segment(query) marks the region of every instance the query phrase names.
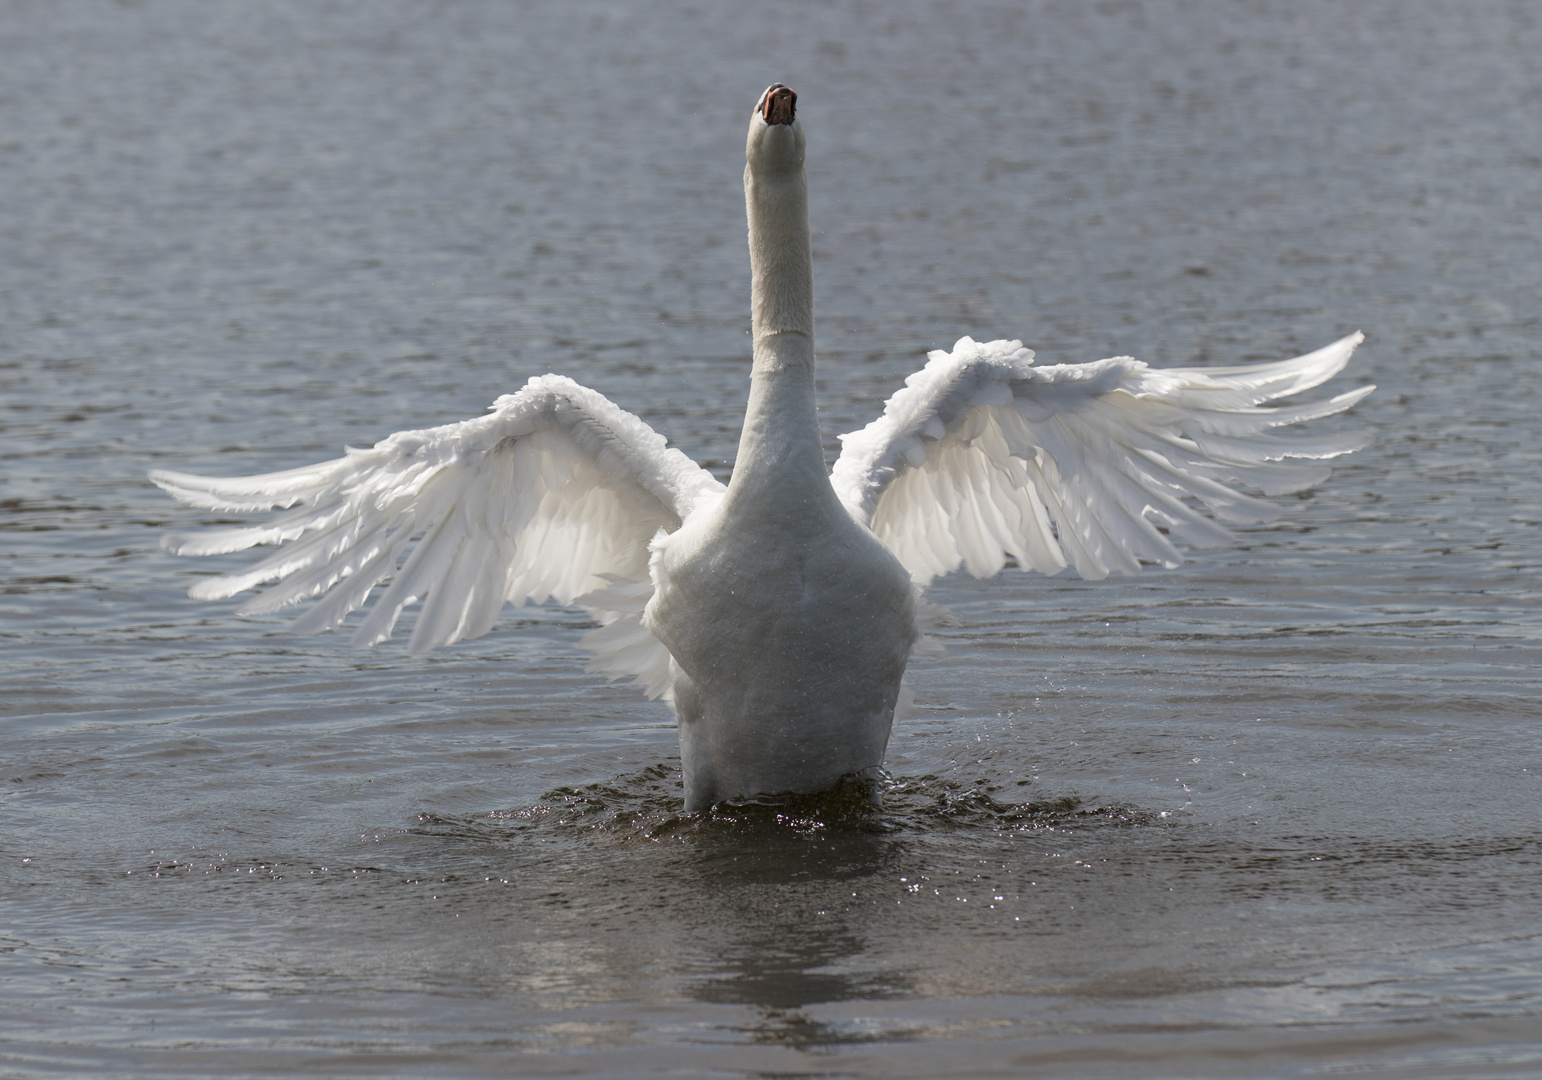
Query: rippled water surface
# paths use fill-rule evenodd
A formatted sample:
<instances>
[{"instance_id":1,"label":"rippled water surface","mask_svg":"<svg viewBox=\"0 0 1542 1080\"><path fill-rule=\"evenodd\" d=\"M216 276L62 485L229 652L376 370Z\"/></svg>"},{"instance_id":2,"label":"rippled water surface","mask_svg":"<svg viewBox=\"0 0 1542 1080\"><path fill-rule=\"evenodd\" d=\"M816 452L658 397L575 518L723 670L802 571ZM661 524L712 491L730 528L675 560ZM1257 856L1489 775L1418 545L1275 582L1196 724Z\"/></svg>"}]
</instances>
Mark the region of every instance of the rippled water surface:
<instances>
[{"instance_id":1,"label":"rippled water surface","mask_svg":"<svg viewBox=\"0 0 1542 1080\"><path fill-rule=\"evenodd\" d=\"M1528 3L608 5L9 2L0 17L0 1075L1195 1076L1542 1076L1541 444L1538 341L1542 295L1542 16ZM726 476L747 389L748 276L740 179L747 109L773 79L795 85L808 135L826 435L860 426L929 349L969 335L1021 337L1048 363L1129 353L1162 365L1258 361L1299 354L1360 327L1369 338L1340 384L1381 386L1345 423L1378 439L1268 526L1175 571L1093 583L1018 574L938 586L963 625L943 633L952 656L911 666L921 714L896 730L882 811L843 795L684 817L668 710L583 674L580 610L511 611L488 637L410 660L400 639L364 654L183 596L209 565L164 556L159 533L214 518L175 507L142 479L152 466L237 474L302 465L400 429L470 417L530 375L555 369L597 388Z\"/></svg>"}]
</instances>

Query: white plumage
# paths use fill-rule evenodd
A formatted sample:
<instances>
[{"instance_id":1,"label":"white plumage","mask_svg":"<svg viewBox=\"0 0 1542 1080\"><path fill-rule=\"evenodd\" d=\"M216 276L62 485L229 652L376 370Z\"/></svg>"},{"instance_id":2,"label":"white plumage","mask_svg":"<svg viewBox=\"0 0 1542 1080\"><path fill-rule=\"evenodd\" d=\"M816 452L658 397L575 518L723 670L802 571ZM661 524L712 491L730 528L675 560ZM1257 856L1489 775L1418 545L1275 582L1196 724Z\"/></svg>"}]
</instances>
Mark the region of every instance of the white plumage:
<instances>
[{"instance_id":1,"label":"white plumage","mask_svg":"<svg viewBox=\"0 0 1542 1080\"><path fill-rule=\"evenodd\" d=\"M950 352L936 351L870 426L847 435L832 474L826 475L815 413L812 293L802 132L791 91L777 84L763 94L750 124L745 181L750 233L754 351L751 398L732 482L726 488L636 417L569 379L549 374L498 400L483 418L395 436L320 465L254 477L212 478L156 470L150 479L187 504L222 511L290 510L262 526L168 534L162 545L174 554L207 555L278 543L277 553L243 571L199 582L189 595L209 601L277 581L236 610L255 614L318 597L293 625L302 634L334 628L388 583L352 635L359 647L385 641L406 604L424 602L408 647L414 654L488 631L505 603L581 603L604 625L582 641L594 654L591 671L633 678L651 697L666 696L678 715L688 810L764 794L823 790L845 774L877 776L911 652L922 648L920 589L960 566L979 578L997 573L1008 559L1050 575L1069 567L1089 579L1182 561L1176 541L1203 548L1228 541L1227 524L1270 520L1279 509L1235 488L1245 482L1269 496L1307 488L1329 475L1323 460L1357 449L1367 440L1279 430L1350 408L1369 385L1311 405L1265 406L1319 385L1344 368L1361 334L1292 361L1245 367L1156 370L1129 358L1039 368L1021 342L960 340Z\"/></svg>"},{"instance_id":2,"label":"white plumage","mask_svg":"<svg viewBox=\"0 0 1542 1080\"><path fill-rule=\"evenodd\" d=\"M1017 341L975 342L966 336L949 353L938 351L886 404L884 415L861 431L841 436L843 450L831 479L841 499L899 558L919 586L962 566L976 577L991 576L1012 556L1025 568L1052 574L1070 565L1084 578L1101 579L1113 571L1136 573L1142 561L1173 568L1183 560L1168 536L1202 547L1226 543L1231 534L1183 501L1195 498L1222 521L1238 524L1272 520L1279 508L1226 486L1242 480L1273 496L1310 487L1329 475L1326 465L1294 463L1287 459L1325 459L1360 448L1365 436L1275 435L1275 428L1345 410L1375 389L1365 386L1321 403L1293 408L1259 407L1259 403L1313 388L1340 371L1363 336L1357 333L1306 356L1278 363L1234 368L1156 370L1124 356L1085 364L1033 367L1033 353Z\"/></svg>"}]
</instances>

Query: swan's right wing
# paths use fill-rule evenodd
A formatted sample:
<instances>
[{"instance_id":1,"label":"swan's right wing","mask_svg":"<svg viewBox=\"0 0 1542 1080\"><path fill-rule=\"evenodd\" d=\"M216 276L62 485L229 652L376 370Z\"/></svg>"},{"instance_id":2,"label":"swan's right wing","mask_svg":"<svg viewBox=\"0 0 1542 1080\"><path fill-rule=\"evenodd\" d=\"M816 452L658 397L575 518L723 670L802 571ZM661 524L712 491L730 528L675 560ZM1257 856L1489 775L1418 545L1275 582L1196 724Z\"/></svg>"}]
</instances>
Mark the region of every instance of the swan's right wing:
<instances>
[{"instance_id":1,"label":"swan's right wing","mask_svg":"<svg viewBox=\"0 0 1542 1080\"><path fill-rule=\"evenodd\" d=\"M486 416L456 424L393 435L367 450L350 449L343 458L288 472L219 479L156 470L150 478L182 502L209 509L241 512L298 507L272 521L251 527L168 534L162 546L175 554L204 555L242 550L258 544L283 544L276 553L244 571L202 580L188 592L196 599L221 599L271 580L281 582L238 607L238 613L268 612L313 597L322 597L293 624L302 633L331 629L366 601L378 582L391 582L352 637L363 648L386 639L406 604L425 601L408 647L415 653L487 632L505 602L580 601L610 622L626 614L626 602L589 604L586 595L648 588L648 545L659 530L671 531L703 502L720 496L723 486L636 417L569 379L549 374L498 400ZM667 652L649 634L647 642L592 643L607 674L636 674L655 697L667 686Z\"/></svg>"},{"instance_id":2,"label":"swan's right wing","mask_svg":"<svg viewBox=\"0 0 1542 1080\"><path fill-rule=\"evenodd\" d=\"M1312 405L1260 406L1264 402L1289 397L1325 382L1344 367L1362 335L1354 334L1311 354L1278 363L1232 367L1157 370L1127 357L1037 368L1021 342L960 340L951 353L937 351L887 404L882 418L847 436L831 482L853 515L869 525L921 585L962 565L978 578L997 572L1009 554L1024 568L1052 574L1070 565L1085 579L1138 571L1142 561L1172 567L1183 560L1172 539L1214 547L1231 537L1222 524L1268 520L1279 513L1274 505L1235 490L1239 481L1275 495L1310 487L1329 473L1321 461L1358 448L1368 440L1358 435L1279 433L1285 426L1343 411L1374 389L1365 386Z\"/></svg>"}]
</instances>

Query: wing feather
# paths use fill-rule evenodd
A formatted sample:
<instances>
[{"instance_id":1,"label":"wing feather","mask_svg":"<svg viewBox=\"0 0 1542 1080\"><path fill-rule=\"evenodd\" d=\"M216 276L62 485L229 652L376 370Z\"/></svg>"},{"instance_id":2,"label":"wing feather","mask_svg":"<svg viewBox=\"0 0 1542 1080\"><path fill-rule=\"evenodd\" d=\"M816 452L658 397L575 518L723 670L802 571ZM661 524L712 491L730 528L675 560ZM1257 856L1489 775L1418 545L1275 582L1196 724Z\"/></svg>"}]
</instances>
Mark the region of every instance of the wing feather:
<instances>
[{"instance_id":1,"label":"wing feather","mask_svg":"<svg viewBox=\"0 0 1542 1080\"><path fill-rule=\"evenodd\" d=\"M1010 555L1023 567L1053 574L1069 565L1086 578L1137 572L1143 562L1173 567L1183 560L1174 538L1195 546L1215 546L1231 538L1224 525L1272 520L1279 508L1236 488L1246 484L1272 496L1309 488L1329 475L1324 461L1361 448L1370 440L1361 433L1281 433L1281 428L1346 411L1375 388L1363 386L1311 404L1263 405L1320 386L1343 368L1363 335L1355 334L1300 358L1262 365L1158 370L1124 356L1085 364L1038 367L1019 341L959 341L951 352L937 351L887 404L883 416L866 428L846 435L831 481L853 515L871 526L921 585L962 566L979 578L998 572Z\"/></svg>"},{"instance_id":2,"label":"wing feather","mask_svg":"<svg viewBox=\"0 0 1542 1080\"><path fill-rule=\"evenodd\" d=\"M241 613L266 612L318 597L292 626L306 633L335 628L366 603L377 584L389 582L352 637L363 648L387 639L406 605L423 602L409 647L415 653L487 632L505 603L581 602L607 624L630 619L611 641L601 637L599 661L611 675L633 674L658 694L667 689L669 657L640 619L652 586L648 579L649 543L660 530L671 531L704 502L720 497L724 487L636 417L568 379L547 375L498 400L486 416L437 428L402 432L331 462L257 476L218 479L156 470L150 479L182 501L207 510L248 512L276 508L290 511L262 525L167 535L162 545L172 553L194 555L233 552L261 544L282 544L276 553L241 571L202 580L189 591L197 599L225 598L270 581L278 583L238 607ZM633 590L619 609L606 606L608 595L622 585Z\"/></svg>"}]
</instances>

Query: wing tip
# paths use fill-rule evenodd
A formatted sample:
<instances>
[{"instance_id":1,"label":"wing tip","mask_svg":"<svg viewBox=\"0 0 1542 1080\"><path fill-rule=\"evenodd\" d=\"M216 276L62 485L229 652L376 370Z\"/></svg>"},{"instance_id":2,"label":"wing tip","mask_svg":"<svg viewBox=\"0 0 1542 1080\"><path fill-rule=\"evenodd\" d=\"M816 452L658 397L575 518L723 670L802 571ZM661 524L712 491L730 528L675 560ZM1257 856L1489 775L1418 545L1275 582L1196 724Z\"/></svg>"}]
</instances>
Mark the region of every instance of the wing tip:
<instances>
[{"instance_id":1,"label":"wing tip","mask_svg":"<svg viewBox=\"0 0 1542 1080\"><path fill-rule=\"evenodd\" d=\"M220 577L207 578L195 583L187 589L187 594L190 599L203 602L226 599L241 590L231 588L227 577ZM235 611L237 615L247 614L241 609L248 605L243 605Z\"/></svg>"}]
</instances>

